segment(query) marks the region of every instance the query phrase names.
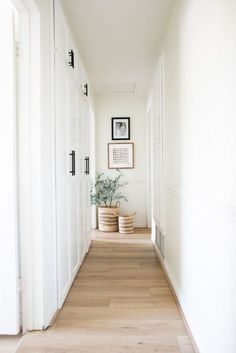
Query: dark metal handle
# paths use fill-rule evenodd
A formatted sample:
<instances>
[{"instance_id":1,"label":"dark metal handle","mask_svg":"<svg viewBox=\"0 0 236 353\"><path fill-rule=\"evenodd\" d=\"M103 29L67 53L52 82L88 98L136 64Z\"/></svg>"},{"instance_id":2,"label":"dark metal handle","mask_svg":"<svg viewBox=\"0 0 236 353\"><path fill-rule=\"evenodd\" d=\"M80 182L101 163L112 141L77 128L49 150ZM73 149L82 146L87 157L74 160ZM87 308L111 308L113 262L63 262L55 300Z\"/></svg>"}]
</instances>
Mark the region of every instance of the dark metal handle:
<instances>
[{"instance_id":1,"label":"dark metal handle","mask_svg":"<svg viewBox=\"0 0 236 353\"><path fill-rule=\"evenodd\" d=\"M89 175L90 171L89 172L90 167L89 162L89 157L87 157L84 159L85 163L85 169L84 173L87 175Z\"/></svg>"},{"instance_id":2,"label":"dark metal handle","mask_svg":"<svg viewBox=\"0 0 236 353\"><path fill-rule=\"evenodd\" d=\"M70 172L73 177L75 174L75 152L73 149L69 155L73 158L71 160L72 164L71 165L72 167Z\"/></svg>"},{"instance_id":3,"label":"dark metal handle","mask_svg":"<svg viewBox=\"0 0 236 353\"><path fill-rule=\"evenodd\" d=\"M69 66L72 66L70 67L74 68L74 52L75 51L71 50L69 52L70 61L68 62Z\"/></svg>"},{"instance_id":4,"label":"dark metal handle","mask_svg":"<svg viewBox=\"0 0 236 353\"><path fill-rule=\"evenodd\" d=\"M90 173L90 161L88 156L87 158L87 175L91 174Z\"/></svg>"},{"instance_id":5,"label":"dark metal handle","mask_svg":"<svg viewBox=\"0 0 236 353\"><path fill-rule=\"evenodd\" d=\"M87 174L87 157L84 159L85 163L85 169L84 174L88 175Z\"/></svg>"},{"instance_id":6,"label":"dark metal handle","mask_svg":"<svg viewBox=\"0 0 236 353\"><path fill-rule=\"evenodd\" d=\"M84 95L88 96L88 85L87 82L84 86Z\"/></svg>"}]
</instances>

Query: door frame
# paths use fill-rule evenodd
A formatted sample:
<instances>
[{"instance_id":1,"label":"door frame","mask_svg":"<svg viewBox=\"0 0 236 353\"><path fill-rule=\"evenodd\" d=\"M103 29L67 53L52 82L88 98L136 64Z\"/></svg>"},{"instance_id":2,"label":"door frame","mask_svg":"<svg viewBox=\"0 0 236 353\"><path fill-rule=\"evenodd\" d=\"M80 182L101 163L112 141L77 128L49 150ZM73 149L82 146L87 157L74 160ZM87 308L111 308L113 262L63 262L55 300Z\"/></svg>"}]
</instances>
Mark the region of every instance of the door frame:
<instances>
[{"instance_id":1,"label":"door frame","mask_svg":"<svg viewBox=\"0 0 236 353\"><path fill-rule=\"evenodd\" d=\"M147 204L148 202L147 214L150 214L148 221L148 225L151 225L152 229L152 241L156 243L157 232L160 232L161 242L161 250L163 257L165 252L165 179L164 150L164 53L162 52L158 60L155 74L153 80L153 84L147 108L147 185ZM154 153L155 142L152 135L152 132L156 123L156 119L160 120L158 126L160 139L159 142L158 147L160 151L159 156L159 160L155 160ZM154 212L154 206L153 197L157 196L152 194L155 187L160 191L160 197L158 207L160 210L160 219L157 221L157 216ZM159 180L153 176L153 167L154 161L158 163L160 171Z\"/></svg>"},{"instance_id":2,"label":"door frame","mask_svg":"<svg viewBox=\"0 0 236 353\"><path fill-rule=\"evenodd\" d=\"M151 168L151 164L152 166L151 159L151 150L152 146L151 139L151 131L152 111L152 101L149 101L147 109L146 118L146 139L147 143L146 150L147 170L147 176L146 174L147 182L147 203L146 212L147 216L146 220L147 228L152 228L152 189Z\"/></svg>"},{"instance_id":3,"label":"door frame","mask_svg":"<svg viewBox=\"0 0 236 353\"><path fill-rule=\"evenodd\" d=\"M40 304L42 301L41 294L38 288L38 280L41 275L39 259L41 254L40 233L42 225L41 216L41 177L40 173L41 167L41 135L40 124L41 120L40 69L40 13L34 0L11 0L12 6L17 10L19 14L20 36L19 40L18 77L17 114L18 130L17 134L18 142L18 223L20 265L20 289L21 311L21 328L23 332L34 329L41 317L42 308Z\"/></svg>"},{"instance_id":4,"label":"door frame","mask_svg":"<svg viewBox=\"0 0 236 353\"><path fill-rule=\"evenodd\" d=\"M90 115L90 176L92 181L94 181L96 176L96 122L95 115L94 111L90 108L89 117ZM91 205L91 229L96 229L97 227L97 212L96 207L97 206ZM90 244L88 244L89 248Z\"/></svg>"}]
</instances>

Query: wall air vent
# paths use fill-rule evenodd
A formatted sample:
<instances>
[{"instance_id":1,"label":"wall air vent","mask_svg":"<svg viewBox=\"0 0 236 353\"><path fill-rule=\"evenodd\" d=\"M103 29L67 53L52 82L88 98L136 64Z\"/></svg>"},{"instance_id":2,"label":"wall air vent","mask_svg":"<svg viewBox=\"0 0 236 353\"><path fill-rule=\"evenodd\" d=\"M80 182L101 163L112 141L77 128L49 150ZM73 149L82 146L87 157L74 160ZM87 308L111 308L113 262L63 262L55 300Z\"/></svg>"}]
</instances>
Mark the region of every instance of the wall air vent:
<instances>
[{"instance_id":1,"label":"wall air vent","mask_svg":"<svg viewBox=\"0 0 236 353\"><path fill-rule=\"evenodd\" d=\"M125 83L106 83L104 87L105 88L105 92L111 94L134 94L137 92L138 84L136 83L127 83L123 82Z\"/></svg>"}]
</instances>

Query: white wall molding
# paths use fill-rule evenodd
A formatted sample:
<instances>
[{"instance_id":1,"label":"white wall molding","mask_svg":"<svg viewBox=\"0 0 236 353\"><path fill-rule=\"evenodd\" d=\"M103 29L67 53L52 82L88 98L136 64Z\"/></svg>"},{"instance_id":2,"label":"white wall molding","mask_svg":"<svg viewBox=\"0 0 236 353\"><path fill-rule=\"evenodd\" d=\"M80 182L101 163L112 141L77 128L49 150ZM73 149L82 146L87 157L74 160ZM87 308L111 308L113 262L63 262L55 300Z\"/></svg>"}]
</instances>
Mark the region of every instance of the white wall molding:
<instances>
[{"instance_id":1,"label":"white wall molding","mask_svg":"<svg viewBox=\"0 0 236 353\"><path fill-rule=\"evenodd\" d=\"M144 184L142 183L146 184L147 181L143 179L144 180L134 180L136 179L129 180L127 177L127 182L131 184L131 183L134 184Z\"/></svg>"},{"instance_id":2,"label":"white wall molding","mask_svg":"<svg viewBox=\"0 0 236 353\"><path fill-rule=\"evenodd\" d=\"M214 199L206 196L202 193L196 193L188 192L170 185L166 185L165 188L165 192L172 194L182 199L189 200L193 202L196 202L204 204L206 206L214 208L218 211L222 212L231 217L236 218L236 205L224 202L220 200Z\"/></svg>"}]
</instances>

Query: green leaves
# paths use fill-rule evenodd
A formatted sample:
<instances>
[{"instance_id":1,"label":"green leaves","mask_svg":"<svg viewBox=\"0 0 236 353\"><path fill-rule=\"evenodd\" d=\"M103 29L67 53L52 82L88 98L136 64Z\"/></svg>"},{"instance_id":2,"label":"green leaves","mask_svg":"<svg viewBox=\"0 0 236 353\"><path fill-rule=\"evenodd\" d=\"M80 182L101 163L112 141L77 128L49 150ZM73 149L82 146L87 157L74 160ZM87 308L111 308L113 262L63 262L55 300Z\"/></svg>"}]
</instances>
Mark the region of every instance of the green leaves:
<instances>
[{"instance_id":1,"label":"green leaves","mask_svg":"<svg viewBox=\"0 0 236 353\"><path fill-rule=\"evenodd\" d=\"M127 181L122 183L120 179L122 178L122 174L118 169L118 173L119 173L116 177L112 178L108 176L107 176L103 173L97 175L95 182L91 187L91 204L99 206L103 206L108 207L117 206L122 199L126 201L127 201L127 199L121 192L121 188L126 185L127 185Z\"/></svg>"}]
</instances>

